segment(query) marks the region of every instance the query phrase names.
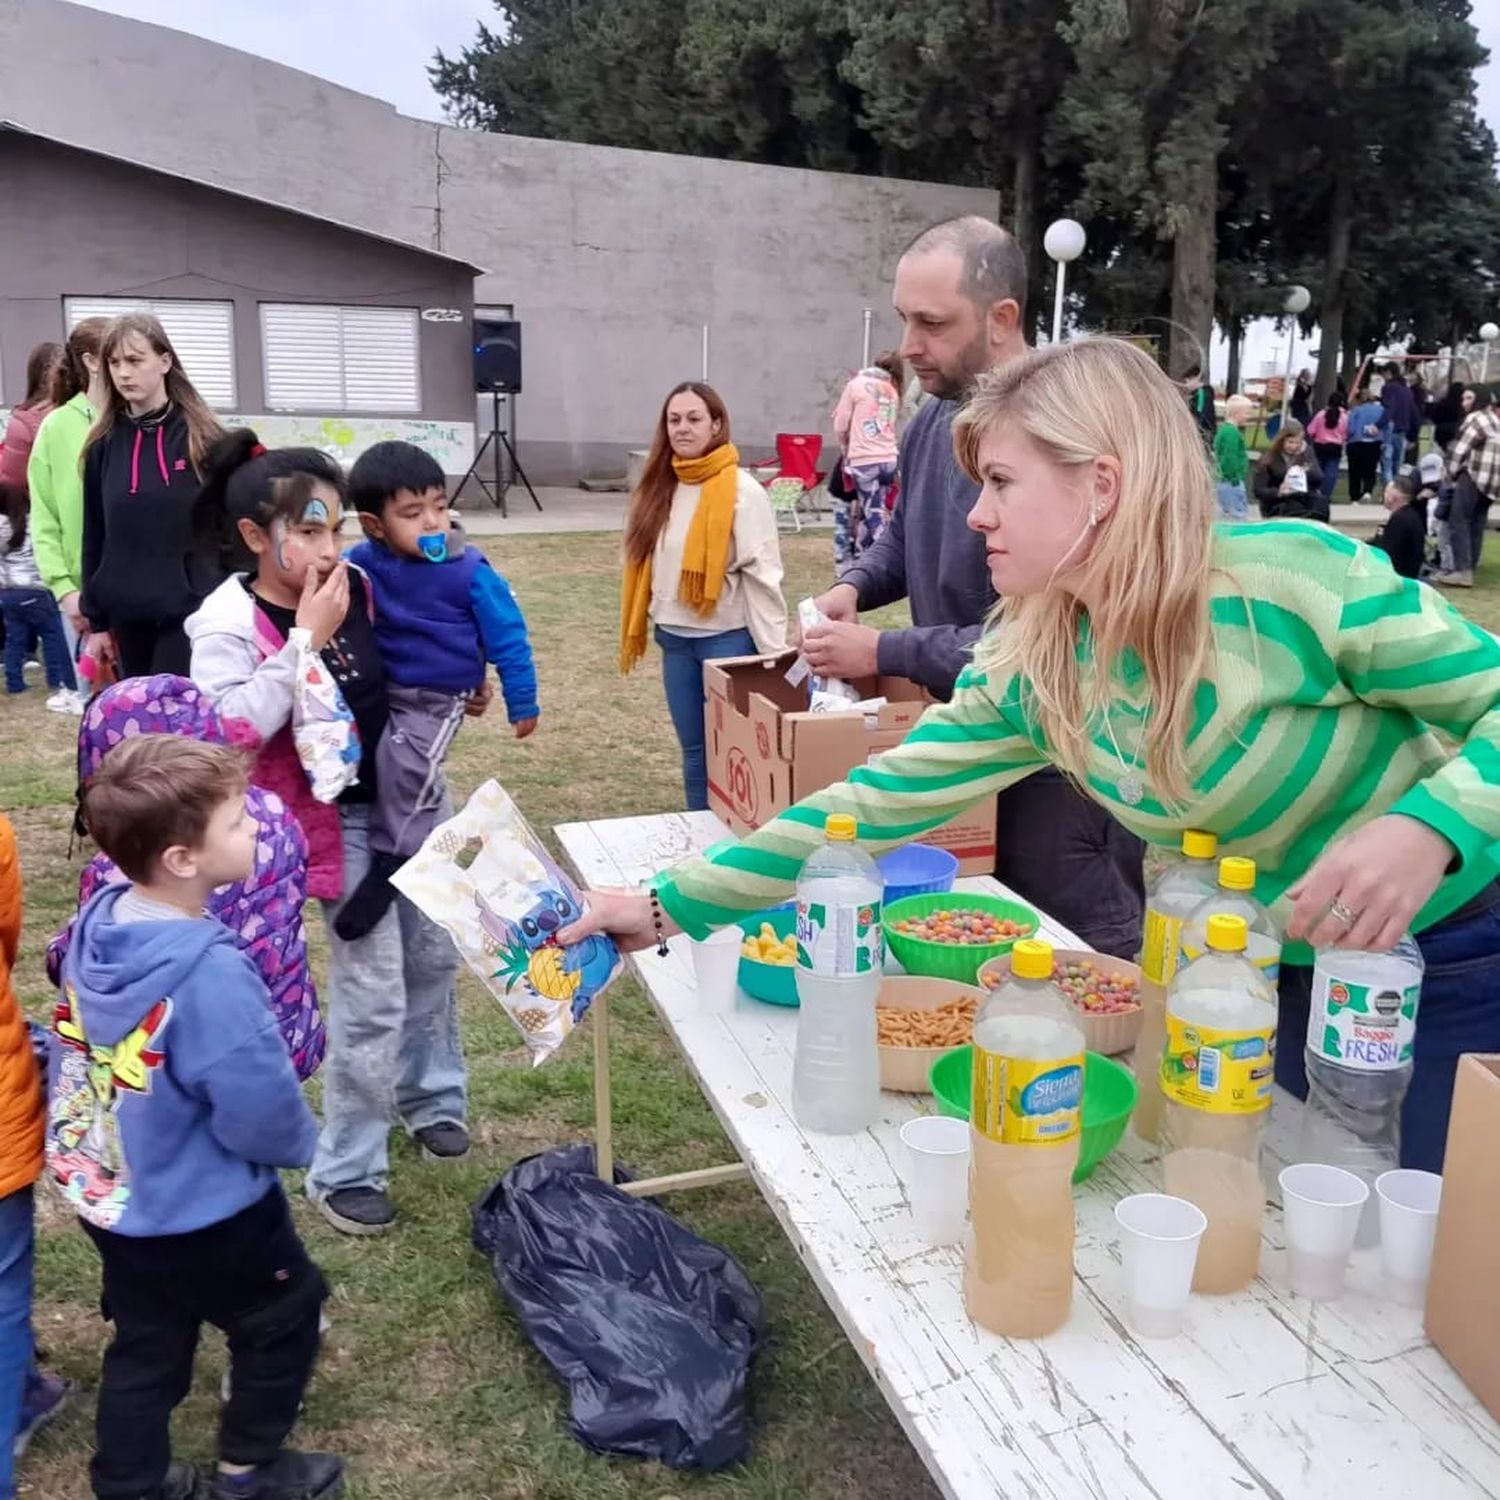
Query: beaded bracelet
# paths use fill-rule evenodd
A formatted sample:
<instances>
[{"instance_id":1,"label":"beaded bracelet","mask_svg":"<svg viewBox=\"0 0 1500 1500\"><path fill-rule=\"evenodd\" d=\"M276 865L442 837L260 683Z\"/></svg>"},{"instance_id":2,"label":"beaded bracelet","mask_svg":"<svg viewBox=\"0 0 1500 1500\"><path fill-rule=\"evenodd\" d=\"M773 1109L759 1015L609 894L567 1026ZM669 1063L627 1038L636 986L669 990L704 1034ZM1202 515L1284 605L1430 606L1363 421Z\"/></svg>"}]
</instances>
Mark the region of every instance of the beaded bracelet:
<instances>
[{"instance_id":1,"label":"beaded bracelet","mask_svg":"<svg viewBox=\"0 0 1500 1500\"><path fill-rule=\"evenodd\" d=\"M656 951L659 956L668 956L669 950L664 929L664 919L657 888L653 887L648 892L651 907L652 923L656 939Z\"/></svg>"}]
</instances>

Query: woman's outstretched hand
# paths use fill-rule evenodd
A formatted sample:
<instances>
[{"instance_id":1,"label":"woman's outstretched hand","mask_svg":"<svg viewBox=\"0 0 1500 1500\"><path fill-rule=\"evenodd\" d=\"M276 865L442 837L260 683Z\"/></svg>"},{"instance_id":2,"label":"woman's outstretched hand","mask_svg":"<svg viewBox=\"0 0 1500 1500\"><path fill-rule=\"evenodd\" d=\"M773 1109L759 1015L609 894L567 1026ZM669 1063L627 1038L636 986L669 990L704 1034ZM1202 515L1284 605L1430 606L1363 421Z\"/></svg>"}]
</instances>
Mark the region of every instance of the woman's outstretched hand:
<instances>
[{"instance_id":1,"label":"woman's outstretched hand","mask_svg":"<svg viewBox=\"0 0 1500 1500\"><path fill-rule=\"evenodd\" d=\"M1397 813L1380 816L1332 845L1286 893L1295 903L1286 936L1322 947L1385 951L1394 947L1436 889L1454 856L1454 849L1442 835L1421 822Z\"/></svg>"},{"instance_id":2,"label":"woman's outstretched hand","mask_svg":"<svg viewBox=\"0 0 1500 1500\"><path fill-rule=\"evenodd\" d=\"M638 890L604 889L584 892L585 909L579 920L558 933L558 942L570 945L596 933L608 934L624 951L638 951L654 945L656 938L649 895ZM663 935L672 935L682 930L663 913Z\"/></svg>"}]
</instances>

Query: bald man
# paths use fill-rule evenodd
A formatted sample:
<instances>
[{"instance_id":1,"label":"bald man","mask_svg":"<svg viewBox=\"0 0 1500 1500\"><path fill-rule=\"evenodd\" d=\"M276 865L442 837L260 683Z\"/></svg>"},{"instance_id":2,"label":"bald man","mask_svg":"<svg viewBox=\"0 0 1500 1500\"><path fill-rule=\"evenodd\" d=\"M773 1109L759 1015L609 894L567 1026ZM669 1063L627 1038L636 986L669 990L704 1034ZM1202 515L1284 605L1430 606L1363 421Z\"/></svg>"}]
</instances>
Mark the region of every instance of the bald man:
<instances>
[{"instance_id":1,"label":"bald man","mask_svg":"<svg viewBox=\"0 0 1500 1500\"><path fill-rule=\"evenodd\" d=\"M897 266L893 302L905 328L901 353L931 397L908 427L901 443L899 502L884 533L817 602L830 623L806 634L803 649L815 672L852 679L879 673L909 677L946 701L996 601L982 539L965 522L980 489L957 465L951 437L952 418L979 374L1021 356L1027 349L1022 329L1027 293L1027 269L1021 250L1007 230L973 215L934 225L912 241ZM1134 959L1140 950L1143 901L1142 843L1053 769L1038 771L999 796L997 878L1105 952ZM912 628L881 631L859 623L859 613L904 599L910 600Z\"/></svg>"}]
</instances>

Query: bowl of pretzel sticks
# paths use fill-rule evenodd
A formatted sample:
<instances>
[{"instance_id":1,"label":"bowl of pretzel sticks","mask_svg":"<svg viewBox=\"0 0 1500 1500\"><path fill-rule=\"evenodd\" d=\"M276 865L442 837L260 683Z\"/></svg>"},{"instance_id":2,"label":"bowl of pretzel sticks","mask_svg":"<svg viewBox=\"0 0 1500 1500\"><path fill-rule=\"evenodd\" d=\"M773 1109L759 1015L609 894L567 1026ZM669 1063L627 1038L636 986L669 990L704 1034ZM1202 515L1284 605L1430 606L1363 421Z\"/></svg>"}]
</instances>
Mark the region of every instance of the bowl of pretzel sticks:
<instances>
[{"instance_id":1,"label":"bowl of pretzel sticks","mask_svg":"<svg viewBox=\"0 0 1500 1500\"><path fill-rule=\"evenodd\" d=\"M877 995L876 1008L881 1088L904 1093L931 1093L929 1074L932 1063L943 1054L971 1042L974 1017L986 994L982 990L950 980L925 976L886 976Z\"/></svg>"}]
</instances>

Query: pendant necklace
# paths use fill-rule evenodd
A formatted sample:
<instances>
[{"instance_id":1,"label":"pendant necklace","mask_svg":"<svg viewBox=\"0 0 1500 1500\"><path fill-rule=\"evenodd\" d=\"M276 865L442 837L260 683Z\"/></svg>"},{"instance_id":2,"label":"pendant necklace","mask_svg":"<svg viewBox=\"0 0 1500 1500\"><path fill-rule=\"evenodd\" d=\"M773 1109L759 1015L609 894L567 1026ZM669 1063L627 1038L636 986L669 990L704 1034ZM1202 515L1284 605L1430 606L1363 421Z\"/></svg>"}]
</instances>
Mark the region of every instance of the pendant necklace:
<instances>
[{"instance_id":1,"label":"pendant necklace","mask_svg":"<svg viewBox=\"0 0 1500 1500\"><path fill-rule=\"evenodd\" d=\"M1117 791L1122 802L1133 808L1143 801L1146 791L1146 784L1138 768L1139 750L1128 766L1119 746L1107 709L1104 715L1104 726L1122 773L1117 784Z\"/></svg>"}]
</instances>

